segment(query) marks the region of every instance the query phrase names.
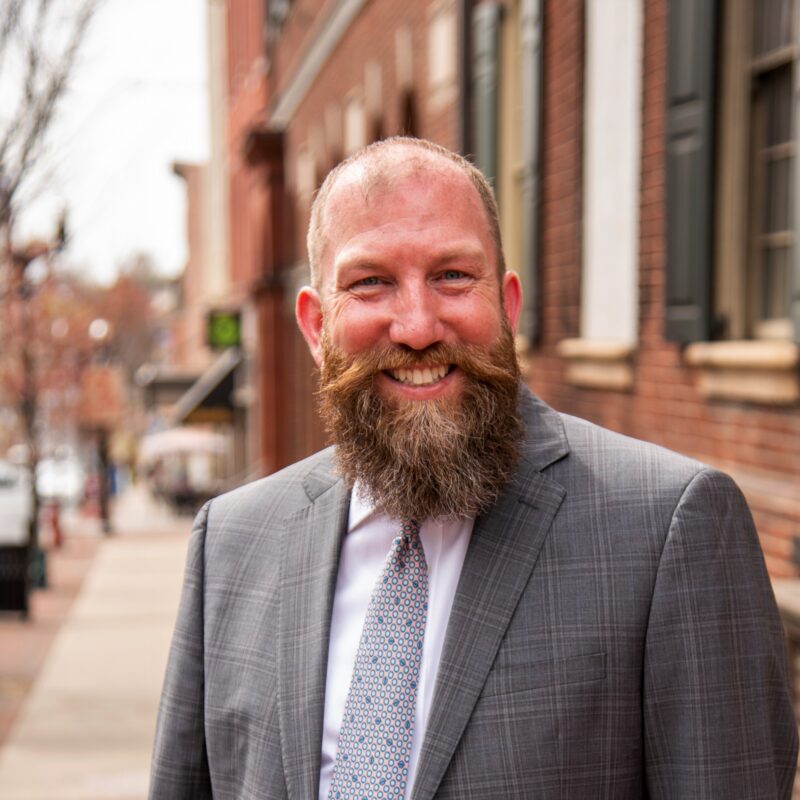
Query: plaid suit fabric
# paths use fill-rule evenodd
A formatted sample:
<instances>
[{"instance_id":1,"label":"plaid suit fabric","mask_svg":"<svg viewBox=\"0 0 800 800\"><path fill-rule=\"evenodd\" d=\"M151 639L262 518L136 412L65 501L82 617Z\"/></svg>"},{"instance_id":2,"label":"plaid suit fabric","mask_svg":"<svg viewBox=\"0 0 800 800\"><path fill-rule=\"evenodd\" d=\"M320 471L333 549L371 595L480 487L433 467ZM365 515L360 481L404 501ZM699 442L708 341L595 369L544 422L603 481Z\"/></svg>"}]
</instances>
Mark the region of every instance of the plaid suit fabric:
<instances>
[{"instance_id":1,"label":"plaid suit fabric","mask_svg":"<svg viewBox=\"0 0 800 800\"><path fill-rule=\"evenodd\" d=\"M789 798L797 753L796 729L788 692L782 632L755 532L742 497L730 479L697 463L558 414L525 392L521 400L528 433L520 467L491 512L477 520L453 606L413 794L413 798ZM198 518L189 553L187 576L163 695L154 758L151 798L313 798L317 794L328 630L340 541L346 524L348 497L325 452L267 479L216 500Z\"/></svg>"}]
</instances>

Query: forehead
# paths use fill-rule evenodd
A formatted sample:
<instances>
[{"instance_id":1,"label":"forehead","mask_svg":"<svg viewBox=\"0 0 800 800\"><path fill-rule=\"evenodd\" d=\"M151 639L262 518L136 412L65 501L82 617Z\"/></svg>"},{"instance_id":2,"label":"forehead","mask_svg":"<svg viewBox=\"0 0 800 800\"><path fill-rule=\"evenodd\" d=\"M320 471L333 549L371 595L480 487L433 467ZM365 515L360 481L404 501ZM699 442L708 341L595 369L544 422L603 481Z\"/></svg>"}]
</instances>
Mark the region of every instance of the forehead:
<instances>
[{"instance_id":1,"label":"forehead","mask_svg":"<svg viewBox=\"0 0 800 800\"><path fill-rule=\"evenodd\" d=\"M376 164L353 164L338 177L327 200L324 218L321 264L323 275L331 270L331 262L338 250L346 243L368 232L417 232L429 240L468 231L485 251L487 259L494 261L491 233L483 204L476 188L464 172L441 156L426 153L421 156L400 152Z\"/></svg>"}]
</instances>

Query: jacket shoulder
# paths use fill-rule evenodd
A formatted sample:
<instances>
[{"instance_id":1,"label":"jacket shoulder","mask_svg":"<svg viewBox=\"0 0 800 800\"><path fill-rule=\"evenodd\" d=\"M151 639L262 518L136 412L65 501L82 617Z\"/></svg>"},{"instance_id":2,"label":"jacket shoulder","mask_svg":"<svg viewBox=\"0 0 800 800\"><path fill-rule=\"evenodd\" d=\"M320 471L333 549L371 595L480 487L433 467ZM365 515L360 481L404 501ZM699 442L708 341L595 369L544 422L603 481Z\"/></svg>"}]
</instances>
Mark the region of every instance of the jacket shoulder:
<instances>
[{"instance_id":1,"label":"jacket shoulder","mask_svg":"<svg viewBox=\"0 0 800 800\"><path fill-rule=\"evenodd\" d=\"M612 431L585 420L561 413L570 449L571 461L590 467L603 475L606 480L623 481L634 486L653 469L661 480L669 484L677 483L686 486L699 472L713 469L700 461L673 451L661 446Z\"/></svg>"},{"instance_id":2,"label":"jacket shoulder","mask_svg":"<svg viewBox=\"0 0 800 800\"><path fill-rule=\"evenodd\" d=\"M341 480L335 469L333 461L333 448L327 448L263 478L253 481L214 498L209 505L209 524L215 519L227 518L232 514L239 516L257 516L261 521L278 514L285 518L308 504L325 491Z\"/></svg>"},{"instance_id":3,"label":"jacket shoulder","mask_svg":"<svg viewBox=\"0 0 800 800\"><path fill-rule=\"evenodd\" d=\"M690 497L732 496L740 493L733 480L718 470L698 460L682 455L660 446L616 433L584 420L561 414L569 447L569 457L553 465L549 475L570 489L573 499L587 503L600 502L602 506L625 517L659 519L658 527L665 531L678 507Z\"/></svg>"}]
</instances>

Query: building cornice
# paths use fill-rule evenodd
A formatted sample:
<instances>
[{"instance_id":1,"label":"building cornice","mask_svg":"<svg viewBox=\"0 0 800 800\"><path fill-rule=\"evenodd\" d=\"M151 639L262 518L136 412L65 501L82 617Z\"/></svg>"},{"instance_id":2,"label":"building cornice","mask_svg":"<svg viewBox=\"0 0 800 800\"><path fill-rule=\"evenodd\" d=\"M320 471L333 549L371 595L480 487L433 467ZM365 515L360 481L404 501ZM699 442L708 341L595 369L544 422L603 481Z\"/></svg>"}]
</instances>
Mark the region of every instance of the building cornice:
<instances>
[{"instance_id":1,"label":"building cornice","mask_svg":"<svg viewBox=\"0 0 800 800\"><path fill-rule=\"evenodd\" d=\"M282 129L289 123L314 81L356 17L368 0L339 0L325 23L317 28L316 34L310 43L296 71L278 98L269 119L270 127L278 129Z\"/></svg>"}]
</instances>

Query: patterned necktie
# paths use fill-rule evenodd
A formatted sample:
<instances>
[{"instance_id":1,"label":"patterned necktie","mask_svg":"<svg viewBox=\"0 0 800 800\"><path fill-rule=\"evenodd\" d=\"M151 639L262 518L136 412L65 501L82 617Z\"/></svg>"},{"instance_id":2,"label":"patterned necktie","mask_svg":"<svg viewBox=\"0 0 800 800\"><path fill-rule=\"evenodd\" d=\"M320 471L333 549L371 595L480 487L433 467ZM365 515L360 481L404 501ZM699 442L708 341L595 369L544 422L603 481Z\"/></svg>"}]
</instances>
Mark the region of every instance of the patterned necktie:
<instances>
[{"instance_id":1,"label":"patterned necktie","mask_svg":"<svg viewBox=\"0 0 800 800\"><path fill-rule=\"evenodd\" d=\"M419 671L422 653L428 598L428 572L417 521L411 520L403 523L400 535L394 539L382 572L372 592L356 657L350 688L347 698L328 800L402 800L405 794L411 748Z\"/></svg>"}]
</instances>

